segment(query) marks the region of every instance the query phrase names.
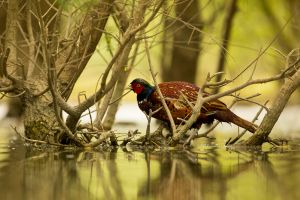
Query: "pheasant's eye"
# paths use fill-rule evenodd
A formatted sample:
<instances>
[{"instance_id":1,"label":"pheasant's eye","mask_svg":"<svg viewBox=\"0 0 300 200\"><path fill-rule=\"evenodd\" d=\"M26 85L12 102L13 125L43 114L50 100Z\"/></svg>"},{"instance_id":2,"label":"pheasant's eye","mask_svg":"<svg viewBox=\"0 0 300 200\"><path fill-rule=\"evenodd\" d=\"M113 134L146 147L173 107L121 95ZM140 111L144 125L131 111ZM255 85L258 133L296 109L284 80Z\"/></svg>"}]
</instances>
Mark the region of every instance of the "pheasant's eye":
<instances>
[{"instance_id":1,"label":"pheasant's eye","mask_svg":"<svg viewBox=\"0 0 300 200\"><path fill-rule=\"evenodd\" d=\"M138 88L142 86L139 84L137 84L136 87L138 87Z\"/></svg>"}]
</instances>

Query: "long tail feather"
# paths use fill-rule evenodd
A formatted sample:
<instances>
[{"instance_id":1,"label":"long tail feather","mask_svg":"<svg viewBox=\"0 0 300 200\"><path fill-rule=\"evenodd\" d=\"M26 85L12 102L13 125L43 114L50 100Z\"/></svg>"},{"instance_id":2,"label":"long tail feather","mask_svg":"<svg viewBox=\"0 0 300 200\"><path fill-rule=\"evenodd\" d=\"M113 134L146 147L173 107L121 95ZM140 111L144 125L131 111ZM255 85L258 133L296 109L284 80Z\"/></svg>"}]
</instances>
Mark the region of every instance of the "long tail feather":
<instances>
[{"instance_id":1,"label":"long tail feather","mask_svg":"<svg viewBox=\"0 0 300 200\"><path fill-rule=\"evenodd\" d=\"M250 132L254 133L256 131L257 127L258 126L254 124L244 119L243 119L232 112L228 109L229 110L220 111L216 112L215 116L215 120L216 119L222 122L234 123L234 124L247 130Z\"/></svg>"}]
</instances>

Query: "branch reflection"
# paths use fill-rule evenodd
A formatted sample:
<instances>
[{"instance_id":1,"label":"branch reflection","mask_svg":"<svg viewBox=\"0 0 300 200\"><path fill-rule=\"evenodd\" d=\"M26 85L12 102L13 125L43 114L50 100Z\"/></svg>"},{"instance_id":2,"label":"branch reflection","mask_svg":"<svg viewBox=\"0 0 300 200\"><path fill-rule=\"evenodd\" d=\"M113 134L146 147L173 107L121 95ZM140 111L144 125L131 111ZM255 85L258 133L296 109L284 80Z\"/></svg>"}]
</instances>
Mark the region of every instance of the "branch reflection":
<instances>
[{"instance_id":1,"label":"branch reflection","mask_svg":"<svg viewBox=\"0 0 300 200\"><path fill-rule=\"evenodd\" d=\"M27 147L19 143L15 150L6 151L2 148L0 154L0 194L1 199L104 199L238 199L246 198L251 199L300 199L296 187L300 182L299 147L280 150L261 151L257 150L249 151L230 151L212 144L199 146L189 151L185 150L169 150L135 151L123 149L115 149L91 151L64 149L42 149Z\"/></svg>"}]
</instances>

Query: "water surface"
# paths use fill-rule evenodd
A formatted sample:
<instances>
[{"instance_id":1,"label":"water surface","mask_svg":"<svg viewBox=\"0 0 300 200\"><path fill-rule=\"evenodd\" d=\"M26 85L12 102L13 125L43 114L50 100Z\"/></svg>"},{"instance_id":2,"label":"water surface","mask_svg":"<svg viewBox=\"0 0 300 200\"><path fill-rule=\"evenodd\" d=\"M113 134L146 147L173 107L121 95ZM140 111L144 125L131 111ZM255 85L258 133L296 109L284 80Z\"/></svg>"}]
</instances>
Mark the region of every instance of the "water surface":
<instances>
[{"instance_id":1,"label":"water surface","mask_svg":"<svg viewBox=\"0 0 300 200\"><path fill-rule=\"evenodd\" d=\"M142 151L133 150L129 147L125 148L91 150L44 148L28 146L14 136L1 133L0 138L0 199L31 199L70 199L74 200L81 199L204 199L252 200L281 199L287 200L300 199L300 140L291 141L287 146L276 148L267 145L263 150L240 151L225 149L223 140L212 141L201 139L197 141L194 148L187 150L162 149Z\"/></svg>"}]
</instances>

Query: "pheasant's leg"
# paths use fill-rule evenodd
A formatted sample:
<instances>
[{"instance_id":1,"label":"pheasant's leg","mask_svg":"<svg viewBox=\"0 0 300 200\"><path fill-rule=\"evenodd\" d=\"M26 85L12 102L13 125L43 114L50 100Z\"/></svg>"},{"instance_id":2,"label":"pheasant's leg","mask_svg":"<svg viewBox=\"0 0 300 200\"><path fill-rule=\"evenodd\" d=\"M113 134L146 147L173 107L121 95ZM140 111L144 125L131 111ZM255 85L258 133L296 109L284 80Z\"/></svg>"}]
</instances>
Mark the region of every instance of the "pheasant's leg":
<instances>
[{"instance_id":1,"label":"pheasant's leg","mask_svg":"<svg viewBox=\"0 0 300 200\"><path fill-rule=\"evenodd\" d=\"M184 142L183 146L185 147L186 145L190 145L192 140L193 140L198 133L199 129L197 128L193 128L191 129L186 133L189 135L185 142Z\"/></svg>"},{"instance_id":2,"label":"pheasant's leg","mask_svg":"<svg viewBox=\"0 0 300 200\"><path fill-rule=\"evenodd\" d=\"M152 140L152 138L154 143L156 139L157 141L157 137L158 137L162 138L160 137L164 135L163 134L164 130L168 127L166 123L164 122L160 122L160 123L159 127L153 132L151 134L149 129L149 133L148 135L146 134L144 139L143 144L147 143L150 144ZM161 140L160 138L159 140Z\"/></svg>"},{"instance_id":3,"label":"pheasant's leg","mask_svg":"<svg viewBox=\"0 0 300 200\"><path fill-rule=\"evenodd\" d=\"M151 135L151 137L156 135L161 134L163 133L163 129L167 126L166 125L164 122L160 122L160 124L158 128L152 133L151 133L150 137Z\"/></svg>"}]
</instances>

